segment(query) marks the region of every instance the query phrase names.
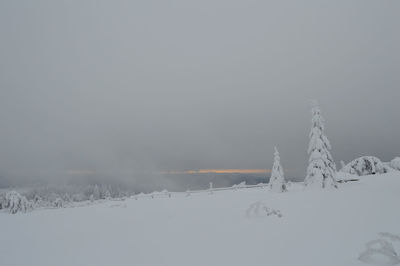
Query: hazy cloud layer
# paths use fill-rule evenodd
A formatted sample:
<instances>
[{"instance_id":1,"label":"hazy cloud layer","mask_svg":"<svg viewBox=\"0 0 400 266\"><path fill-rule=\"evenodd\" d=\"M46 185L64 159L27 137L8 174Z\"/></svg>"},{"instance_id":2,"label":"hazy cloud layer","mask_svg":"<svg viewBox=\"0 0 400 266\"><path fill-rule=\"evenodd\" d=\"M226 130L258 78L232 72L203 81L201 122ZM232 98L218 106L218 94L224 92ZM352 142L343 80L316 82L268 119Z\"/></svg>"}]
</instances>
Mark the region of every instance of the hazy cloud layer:
<instances>
[{"instance_id":1,"label":"hazy cloud layer","mask_svg":"<svg viewBox=\"0 0 400 266\"><path fill-rule=\"evenodd\" d=\"M347 161L367 153L388 161L400 153L399 132L400 66L399 1L209 1L0 1L0 173L3 178L62 180L71 176L70 171L95 171L102 178L120 178L138 184L168 182L160 172L199 169L255 169L271 167L274 144L280 149L283 167L290 169L290 176L304 176L307 160L306 150L310 122L309 99L318 99L326 120L326 132L333 145L334 159Z\"/></svg>"}]
</instances>

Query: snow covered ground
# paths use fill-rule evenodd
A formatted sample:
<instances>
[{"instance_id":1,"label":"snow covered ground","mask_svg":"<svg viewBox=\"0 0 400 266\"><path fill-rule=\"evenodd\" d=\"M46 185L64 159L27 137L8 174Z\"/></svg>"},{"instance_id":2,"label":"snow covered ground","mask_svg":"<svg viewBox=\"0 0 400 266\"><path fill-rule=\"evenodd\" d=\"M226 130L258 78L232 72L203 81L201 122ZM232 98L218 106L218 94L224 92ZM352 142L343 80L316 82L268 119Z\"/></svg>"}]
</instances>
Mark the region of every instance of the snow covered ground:
<instances>
[{"instance_id":1,"label":"snow covered ground","mask_svg":"<svg viewBox=\"0 0 400 266\"><path fill-rule=\"evenodd\" d=\"M341 184L338 190L304 190L294 183L287 193L274 193L265 188L256 188L198 193L188 196L184 193L172 193L171 197L144 197L122 201L110 201L83 207L41 210L16 214L0 213L0 266L40 266L141 265L172 265L176 266L201 265L278 265L333 266L368 265L359 259L360 255L365 262L392 265L398 263L395 252L400 255L400 172L381 175L360 177L360 181Z\"/></svg>"}]
</instances>

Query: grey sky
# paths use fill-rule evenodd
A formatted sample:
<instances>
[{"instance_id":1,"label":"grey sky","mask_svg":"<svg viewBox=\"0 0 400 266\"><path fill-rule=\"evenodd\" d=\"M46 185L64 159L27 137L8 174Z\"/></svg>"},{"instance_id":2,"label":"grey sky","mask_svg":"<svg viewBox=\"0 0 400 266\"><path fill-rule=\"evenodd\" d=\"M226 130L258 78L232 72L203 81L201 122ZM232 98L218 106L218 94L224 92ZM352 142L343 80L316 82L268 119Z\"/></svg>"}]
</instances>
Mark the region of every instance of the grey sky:
<instances>
[{"instance_id":1,"label":"grey sky","mask_svg":"<svg viewBox=\"0 0 400 266\"><path fill-rule=\"evenodd\" d=\"M190 1L0 1L0 175L4 177L36 178L43 177L63 178L68 170L92 170L111 176L125 176L139 182L152 177L156 171L208 168L271 168L274 144L280 149L283 166L291 170L288 176L301 176L305 174L310 115L309 99L318 99L326 121L326 133L333 146L332 154L336 161L348 161L362 155L375 155L386 161L400 154L399 132L400 66L400 1L395 1ZM157 180L163 177L155 174Z\"/></svg>"}]
</instances>

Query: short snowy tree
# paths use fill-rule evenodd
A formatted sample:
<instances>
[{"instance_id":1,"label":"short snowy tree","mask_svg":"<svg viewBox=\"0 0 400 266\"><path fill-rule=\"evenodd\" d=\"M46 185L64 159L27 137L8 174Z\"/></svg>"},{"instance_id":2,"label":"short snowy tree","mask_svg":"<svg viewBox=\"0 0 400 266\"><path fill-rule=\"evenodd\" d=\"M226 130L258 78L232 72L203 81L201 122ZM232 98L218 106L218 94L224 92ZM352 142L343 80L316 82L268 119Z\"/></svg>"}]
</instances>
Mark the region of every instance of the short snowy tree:
<instances>
[{"instance_id":1,"label":"short snowy tree","mask_svg":"<svg viewBox=\"0 0 400 266\"><path fill-rule=\"evenodd\" d=\"M62 198L64 202L68 203L72 202L72 199L69 193L65 193L63 197Z\"/></svg>"},{"instance_id":2,"label":"short snowy tree","mask_svg":"<svg viewBox=\"0 0 400 266\"><path fill-rule=\"evenodd\" d=\"M0 194L0 210L6 208L6 199L5 194Z\"/></svg>"},{"instance_id":3,"label":"short snowy tree","mask_svg":"<svg viewBox=\"0 0 400 266\"><path fill-rule=\"evenodd\" d=\"M18 212L25 212L31 209L32 208L32 204L23 196L19 193L15 191L10 191L6 193L6 206L4 207L8 208L9 212L13 214L17 213Z\"/></svg>"},{"instance_id":4,"label":"short snowy tree","mask_svg":"<svg viewBox=\"0 0 400 266\"><path fill-rule=\"evenodd\" d=\"M72 200L76 202L79 202L87 200L87 199L83 193L76 193L72 195Z\"/></svg>"},{"instance_id":5,"label":"short snowy tree","mask_svg":"<svg viewBox=\"0 0 400 266\"><path fill-rule=\"evenodd\" d=\"M100 190L97 184L96 184L93 189L93 193L90 195L93 195L94 200L99 200L101 196Z\"/></svg>"},{"instance_id":6,"label":"short snowy tree","mask_svg":"<svg viewBox=\"0 0 400 266\"><path fill-rule=\"evenodd\" d=\"M36 204L41 202L42 201L41 197L37 194L35 194L33 198L33 202Z\"/></svg>"},{"instance_id":7,"label":"short snowy tree","mask_svg":"<svg viewBox=\"0 0 400 266\"><path fill-rule=\"evenodd\" d=\"M274 161L269 182L269 185L270 189L276 192L282 192L286 191L286 182L285 182L283 169L280 163L280 156L278 151L276 147L275 148L274 157Z\"/></svg>"},{"instance_id":8,"label":"short snowy tree","mask_svg":"<svg viewBox=\"0 0 400 266\"><path fill-rule=\"evenodd\" d=\"M42 207L43 203L44 203L41 197L39 196L41 195L36 194L33 196L33 200L32 198L33 202L32 203L35 208L37 208Z\"/></svg>"},{"instance_id":9,"label":"short snowy tree","mask_svg":"<svg viewBox=\"0 0 400 266\"><path fill-rule=\"evenodd\" d=\"M104 199L110 199L111 198L111 194L109 189L107 188L104 193Z\"/></svg>"},{"instance_id":10,"label":"short snowy tree","mask_svg":"<svg viewBox=\"0 0 400 266\"><path fill-rule=\"evenodd\" d=\"M332 157L330 153L331 147L330 143L324 133L324 120L321 114L320 107L315 103L312 109L312 126L310 134L310 140L308 149L309 159L309 164L307 170L307 175L305 179L304 184L308 187L333 188L331 187L337 188L337 183L335 178L336 174L336 167Z\"/></svg>"},{"instance_id":11,"label":"short snowy tree","mask_svg":"<svg viewBox=\"0 0 400 266\"><path fill-rule=\"evenodd\" d=\"M103 199L110 199L111 197L111 187L103 184L100 189L100 198ZM95 198L96 200L96 197Z\"/></svg>"},{"instance_id":12,"label":"short snowy tree","mask_svg":"<svg viewBox=\"0 0 400 266\"><path fill-rule=\"evenodd\" d=\"M58 197L53 203L53 206L57 208L61 208L64 207L64 202L62 198Z\"/></svg>"}]
</instances>

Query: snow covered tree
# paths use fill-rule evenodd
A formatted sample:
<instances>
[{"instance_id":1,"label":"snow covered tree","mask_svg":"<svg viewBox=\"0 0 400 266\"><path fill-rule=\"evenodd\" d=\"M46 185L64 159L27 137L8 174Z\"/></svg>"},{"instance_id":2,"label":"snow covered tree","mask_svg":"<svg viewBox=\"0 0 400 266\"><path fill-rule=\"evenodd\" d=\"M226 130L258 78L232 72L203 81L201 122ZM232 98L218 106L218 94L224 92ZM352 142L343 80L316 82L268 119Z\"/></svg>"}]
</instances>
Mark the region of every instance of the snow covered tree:
<instances>
[{"instance_id":1,"label":"snow covered tree","mask_svg":"<svg viewBox=\"0 0 400 266\"><path fill-rule=\"evenodd\" d=\"M6 206L11 214L14 214L18 212L25 212L31 209L32 208L32 204L23 196L19 193L15 191L8 191L6 195Z\"/></svg>"},{"instance_id":2,"label":"snow covered tree","mask_svg":"<svg viewBox=\"0 0 400 266\"><path fill-rule=\"evenodd\" d=\"M387 173L394 170L386 163L383 163L379 158L372 156L363 156L361 157L356 159L352 161L348 164L343 167L340 171L354 175L362 176Z\"/></svg>"},{"instance_id":3,"label":"snow covered tree","mask_svg":"<svg viewBox=\"0 0 400 266\"><path fill-rule=\"evenodd\" d=\"M100 189L100 198L103 199L110 199L111 197L111 187L103 184Z\"/></svg>"},{"instance_id":4,"label":"snow covered tree","mask_svg":"<svg viewBox=\"0 0 400 266\"><path fill-rule=\"evenodd\" d=\"M44 203L41 197L39 196L41 195L35 194L34 195L32 201L32 206L33 204L34 208L38 208L42 207L43 203Z\"/></svg>"},{"instance_id":5,"label":"snow covered tree","mask_svg":"<svg viewBox=\"0 0 400 266\"><path fill-rule=\"evenodd\" d=\"M336 174L336 167L332 157L329 151L331 147L330 143L324 133L324 120L321 114L321 110L315 102L312 109L312 126L310 134L310 140L308 149L309 159L309 164L307 170L307 175L305 179L304 184L308 187L332 188L331 187L337 188L337 183L335 178Z\"/></svg>"},{"instance_id":6,"label":"snow covered tree","mask_svg":"<svg viewBox=\"0 0 400 266\"><path fill-rule=\"evenodd\" d=\"M93 195L94 200L99 200L101 196L101 193L99 188L97 184L96 184L93 189L93 194L92 192L91 196Z\"/></svg>"},{"instance_id":7,"label":"snow covered tree","mask_svg":"<svg viewBox=\"0 0 400 266\"><path fill-rule=\"evenodd\" d=\"M64 202L62 198L58 197L53 203L53 206L57 208L61 208L64 207Z\"/></svg>"},{"instance_id":8,"label":"snow covered tree","mask_svg":"<svg viewBox=\"0 0 400 266\"><path fill-rule=\"evenodd\" d=\"M69 193L65 193L62 198L64 202L68 203L72 202L72 199Z\"/></svg>"},{"instance_id":9,"label":"snow covered tree","mask_svg":"<svg viewBox=\"0 0 400 266\"><path fill-rule=\"evenodd\" d=\"M109 189L107 187L104 192L103 197L105 199L110 199L111 198L111 194Z\"/></svg>"},{"instance_id":10,"label":"snow covered tree","mask_svg":"<svg viewBox=\"0 0 400 266\"><path fill-rule=\"evenodd\" d=\"M274 161L269 182L269 185L270 189L276 192L282 192L286 191L286 182L285 182L283 169L280 163L280 156L278 151L276 147L275 148L274 157Z\"/></svg>"},{"instance_id":11,"label":"snow covered tree","mask_svg":"<svg viewBox=\"0 0 400 266\"><path fill-rule=\"evenodd\" d=\"M6 208L6 198L4 194L0 194L0 210Z\"/></svg>"}]
</instances>

